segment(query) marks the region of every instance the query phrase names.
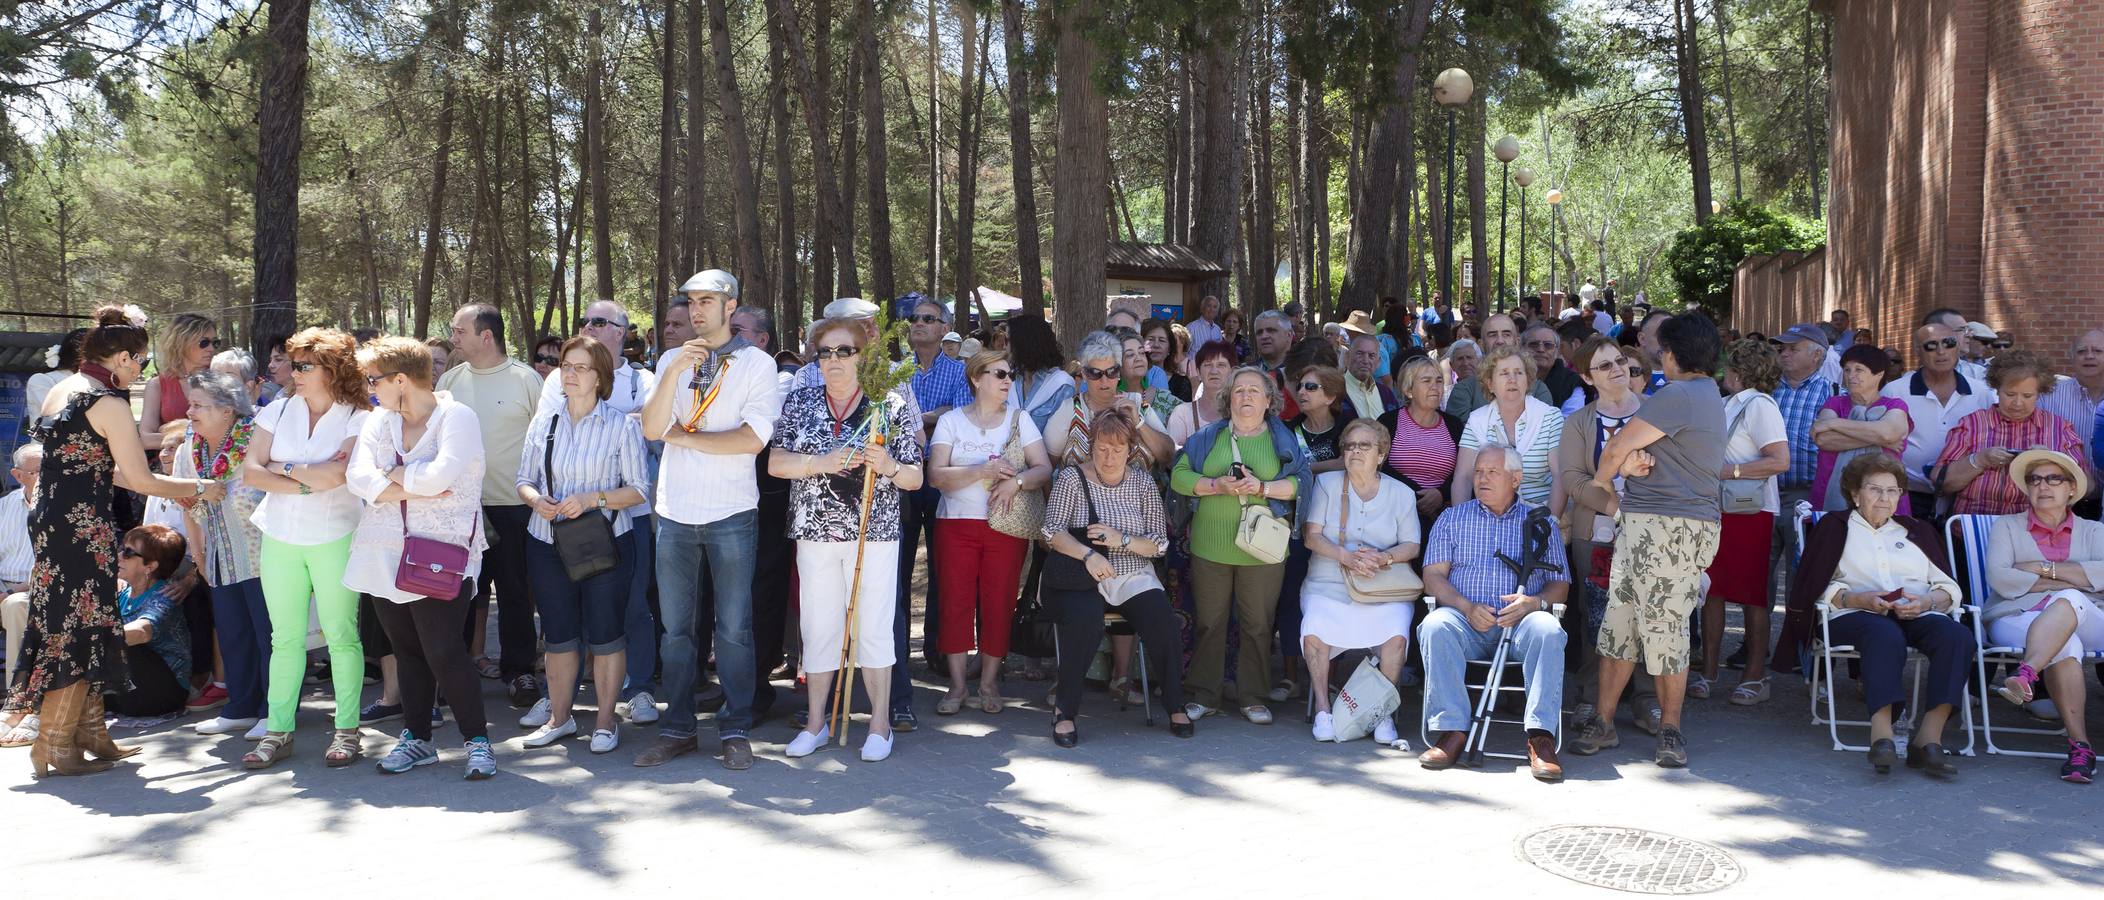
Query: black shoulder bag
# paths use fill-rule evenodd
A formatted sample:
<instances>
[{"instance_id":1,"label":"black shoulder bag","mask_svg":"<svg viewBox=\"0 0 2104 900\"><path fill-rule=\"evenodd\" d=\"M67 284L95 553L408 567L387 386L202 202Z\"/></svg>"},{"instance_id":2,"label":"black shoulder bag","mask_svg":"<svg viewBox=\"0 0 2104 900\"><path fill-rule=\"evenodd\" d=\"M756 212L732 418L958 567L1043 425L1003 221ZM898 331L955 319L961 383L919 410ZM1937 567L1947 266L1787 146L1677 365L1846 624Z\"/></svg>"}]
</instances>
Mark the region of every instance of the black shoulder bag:
<instances>
[{"instance_id":1,"label":"black shoulder bag","mask_svg":"<svg viewBox=\"0 0 2104 900\"><path fill-rule=\"evenodd\" d=\"M1055 590L1095 592L1098 582L1088 570L1084 559L1076 559L1048 546L1048 554L1042 575L1042 584ZM1098 521L1088 479L1078 467L1073 467L1088 509L1088 518L1082 527L1068 529L1069 533L1086 547L1097 549L1088 535L1087 528Z\"/></svg>"},{"instance_id":2,"label":"black shoulder bag","mask_svg":"<svg viewBox=\"0 0 2104 900\"><path fill-rule=\"evenodd\" d=\"M550 521L553 543L571 581L578 584L618 567L620 555L611 523L607 516L596 510L589 510L584 515L570 519L557 518ZM552 457L559 412L550 419L544 455L544 481L549 495L556 494Z\"/></svg>"}]
</instances>

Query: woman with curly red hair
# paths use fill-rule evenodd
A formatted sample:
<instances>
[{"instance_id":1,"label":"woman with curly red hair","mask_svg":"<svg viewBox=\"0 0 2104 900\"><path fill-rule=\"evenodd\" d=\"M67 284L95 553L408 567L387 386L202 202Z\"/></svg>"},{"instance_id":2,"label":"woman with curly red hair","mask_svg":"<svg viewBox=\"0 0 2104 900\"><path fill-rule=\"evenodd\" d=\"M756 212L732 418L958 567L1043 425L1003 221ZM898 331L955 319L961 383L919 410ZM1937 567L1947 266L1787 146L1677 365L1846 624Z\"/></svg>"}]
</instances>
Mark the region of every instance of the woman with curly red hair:
<instances>
[{"instance_id":1,"label":"woman with curly red hair","mask_svg":"<svg viewBox=\"0 0 2104 900\"><path fill-rule=\"evenodd\" d=\"M348 458L371 407L366 383L355 357L357 345L352 335L332 329L310 328L293 335L286 343L296 402L277 402L258 413L242 473L247 484L267 493L254 517L262 534L259 567L272 638L266 690L267 729L256 749L243 757L244 766L257 770L277 762L290 746L305 668L310 595L328 648L335 701L334 731L324 759L331 767L347 765L359 756L359 700L363 685L363 651L358 630L359 594L343 586L344 574L362 505L345 487Z\"/></svg>"}]
</instances>

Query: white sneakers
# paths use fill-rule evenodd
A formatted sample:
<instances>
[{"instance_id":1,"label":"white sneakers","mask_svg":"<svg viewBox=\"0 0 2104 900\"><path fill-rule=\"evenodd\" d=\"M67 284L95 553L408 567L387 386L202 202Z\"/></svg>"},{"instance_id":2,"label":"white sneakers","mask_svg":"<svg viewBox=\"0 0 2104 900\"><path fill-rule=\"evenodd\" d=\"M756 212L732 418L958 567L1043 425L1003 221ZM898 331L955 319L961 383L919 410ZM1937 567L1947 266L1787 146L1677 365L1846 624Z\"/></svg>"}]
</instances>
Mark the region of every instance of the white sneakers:
<instances>
[{"instance_id":1,"label":"white sneakers","mask_svg":"<svg viewBox=\"0 0 2104 900\"><path fill-rule=\"evenodd\" d=\"M550 699L543 697L538 700L528 711L519 718L518 722L521 727L528 728L538 728L547 724L552 716L552 709Z\"/></svg>"},{"instance_id":2,"label":"white sneakers","mask_svg":"<svg viewBox=\"0 0 2104 900\"><path fill-rule=\"evenodd\" d=\"M861 751L861 759L866 762L876 762L885 760L892 752L895 735L880 736L872 732L867 736Z\"/></svg>"},{"instance_id":3,"label":"white sneakers","mask_svg":"<svg viewBox=\"0 0 2104 900\"><path fill-rule=\"evenodd\" d=\"M573 736L577 733L576 719L572 717L558 725L545 722L534 731L526 736L523 741L524 746L530 748L539 748L548 746L563 738Z\"/></svg>"},{"instance_id":4,"label":"white sneakers","mask_svg":"<svg viewBox=\"0 0 2104 900\"><path fill-rule=\"evenodd\" d=\"M1328 742L1336 741L1333 718L1329 711L1322 711L1315 714L1312 730L1314 740Z\"/></svg>"},{"instance_id":5,"label":"white sneakers","mask_svg":"<svg viewBox=\"0 0 2104 900\"><path fill-rule=\"evenodd\" d=\"M657 722L660 715L654 696L649 691L640 691L627 702L627 713L632 723L639 725L645 725Z\"/></svg>"},{"instance_id":6,"label":"white sneakers","mask_svg":"<svg viewBox=\"0 0 2104 900\"><path fill-rule=\"evenodd\" d=\"M1393 745L1399 737L1392 717L1383 717L1376 723L1373 733L1375 742L1384 745Z\"/></svg>"},{"instance_id":7,"label":"white sneakers","mask_svg":"<svg viewBox=\"0 0 2104 900\"><path fill-rule=\"evenodd\" d=\"M201 735L222 735L246 730L260 722L255 718L231 718L223 716L218 716L196 723L193 727L194 732Z\"/></svg>"},{"instance_id":8,"label":"white sneakers","mask_svg":"<svg viewBox=\"0 0 2104 900\"><path fill-rule=\"evenodd\" d=\"M1329 711L1322 711L1315 714L1311 735L1318 741L1337 741L1333 716ZM1383 717L1375 723L1372 735L1374 742L1387 747L1396 743L1398 736L1392 717Z\"/></svg>"},{"instance_id":9,"label":"white sneakers","mask_svg":"<svg viewBox=\"0 0 2104 900\"><path fill-rule=\"evenodd\" d=\"M610 752L619 746L618 726L612 730L594 730L590 737L590 751L595 754L602 754Z\"/></svg>"},{"instance_id":10,"label":"white sneakers","mask_svg":"<svg viewBox=\"0 0 2104 900\"><path fill-rule=\"evenodd\" d=\"M819 732L799 731L786 748L786 755L790 758L802 758L810 755L825 744L831 738L829 726L823 726Z\"/></svg>"}]
</instances>

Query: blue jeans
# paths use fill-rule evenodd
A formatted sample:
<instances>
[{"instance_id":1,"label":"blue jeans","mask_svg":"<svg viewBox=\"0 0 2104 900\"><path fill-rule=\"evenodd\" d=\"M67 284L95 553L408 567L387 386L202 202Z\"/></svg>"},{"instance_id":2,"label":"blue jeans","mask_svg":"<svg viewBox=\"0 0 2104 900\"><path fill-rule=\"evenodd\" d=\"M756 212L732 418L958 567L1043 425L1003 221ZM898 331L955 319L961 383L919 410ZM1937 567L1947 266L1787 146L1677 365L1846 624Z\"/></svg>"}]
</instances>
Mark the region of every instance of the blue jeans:
<instances>
[{"instance_id":1,"label":"blue jeans","mask_svg":"<svg viewBox=\"0 0 2104 900\"><path fill-rule=\"evenodd\" d=\"M270 646L271 626L259 577L232 584L213 587L210 592L213 614L226 674L228 702L219 715L228 718L259 718L264 714L266 703L266 672L271 655Z\"/></svg>"},{"instance_id":2,"label":"blue jeans","mask_svg":"<svg viewBox=\"0 0 2104 900\"><path fill-rule=\"evenodd\" d=\"M1488 632L1477 632L1462 613L1452 607L1441 606L1425 617L1418 630L1420 649L1426 668L1424 705L1429 731L1467 731L1473 716L1465 680L1468 661L1491 659L1507 629L1493 625ZM1525 728L1553 732L1560 731L1566 636L1559 622L1550 613L1538 611L1528 614L1512 631L1512 646L1507 656L1521 663L1526 693Z\"/></svg>"},{"instance_id":3,"label":"blue jeans","mask_svg":"<svg viewBox=\"0 0 2104 900\"><path fill-rule=\"evenodd\" d=\"M527 574L533 583L546 653L576 653L585 645L597 656L625 651L624 618L627 611L634 559L632 532L614 538L619 560L615 568L577 583L572 581L554 545L529 536L525 551Z\"/></svg>"},{"instance_id":4,"label":"blue jeans","mask_svg":"<svg viewBox=\"0 0 2104 900\"><path fill-rule=\"evenodd\" d=\"M647 515L633 517L628 535L634 552L624 620L627 647L626 678L620 695L625 699L632 698L637 692L651 690L658 663L659 651L658 616L653 612L649 594L656 578L655 555L655 517Z\"/></svg>"},{"instance_id":5,"label":"blue jeans","mask_svg":"<svg viewBox=\"0 0 2104 900\"><path fill-rule=\"evenodd\" d=\"M714 645L725 701L716 718L720 738L745 737L751 725L756 663L751 623L751 587L757 543L757 510L747 510L705 525L688 525L659 517L657 527L656 567L664 632L661 644L662 680L667 710L659 728L662 736L685 739L696 735L695 686L702 662L697 651L696 630L701 580L706 569L714 596Z\"/></svg>"}]
</instances>

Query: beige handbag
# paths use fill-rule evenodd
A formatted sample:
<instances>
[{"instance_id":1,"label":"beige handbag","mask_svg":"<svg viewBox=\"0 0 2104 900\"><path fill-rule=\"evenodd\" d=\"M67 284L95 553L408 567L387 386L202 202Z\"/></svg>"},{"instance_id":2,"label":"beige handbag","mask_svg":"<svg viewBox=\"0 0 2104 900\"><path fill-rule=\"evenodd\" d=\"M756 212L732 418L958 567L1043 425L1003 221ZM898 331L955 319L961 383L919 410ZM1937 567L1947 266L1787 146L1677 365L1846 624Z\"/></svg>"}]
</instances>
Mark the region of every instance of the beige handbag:
<instances>
[{"instance_id":1,"label":"beige handbag","mask_svg":"<svg viewBox=\"0 0 2104 900\"><path fill-rule=\"evenodd\" d=\"M994 509L989 501L987 522L990 528L1005 535L1032 541L1041 540L1045 516L1046 492L1041 489L1023 489L1017 491L1006 509ZM1021 410L1012 413L1009 434L1001 454L1019 473L1028 468L1021 439L1019 422Z\"/></svg>"},{"instance_id":2,"label":"beige handbag","mask_svg":"<svg viewBox=\"0 0 2104 900\"><path fill-rule=\"evenodd\" d=\"M1271 511L1267 502L1251 503L1246 496L1238 497L1242 506L1235 537L1236 546L1263 564L1274 564L1282 562L1287 558L1292 529L1285 520ZM1230 429L1223 429L1221 438L1229 441L1234 463L1242 464L1239 445Z\"/></svg>"},{"instance_id":3,"label":"beige handbag","mask_svg":"<svg viewBox=\"0 0 2104 900\"><path fill-rule=\"evenodd\" d=\"M1423 595L1423 585L1421 579L1407 563L1389 565L1371 577L1361 577L1345 569L1344 575L1348 594L1354 602L1369 604L1416 601ZM1340 538L1348 537L1348 523L1351 499L1348 476L1340 491Z\"/></svg>"}]
</instances>

